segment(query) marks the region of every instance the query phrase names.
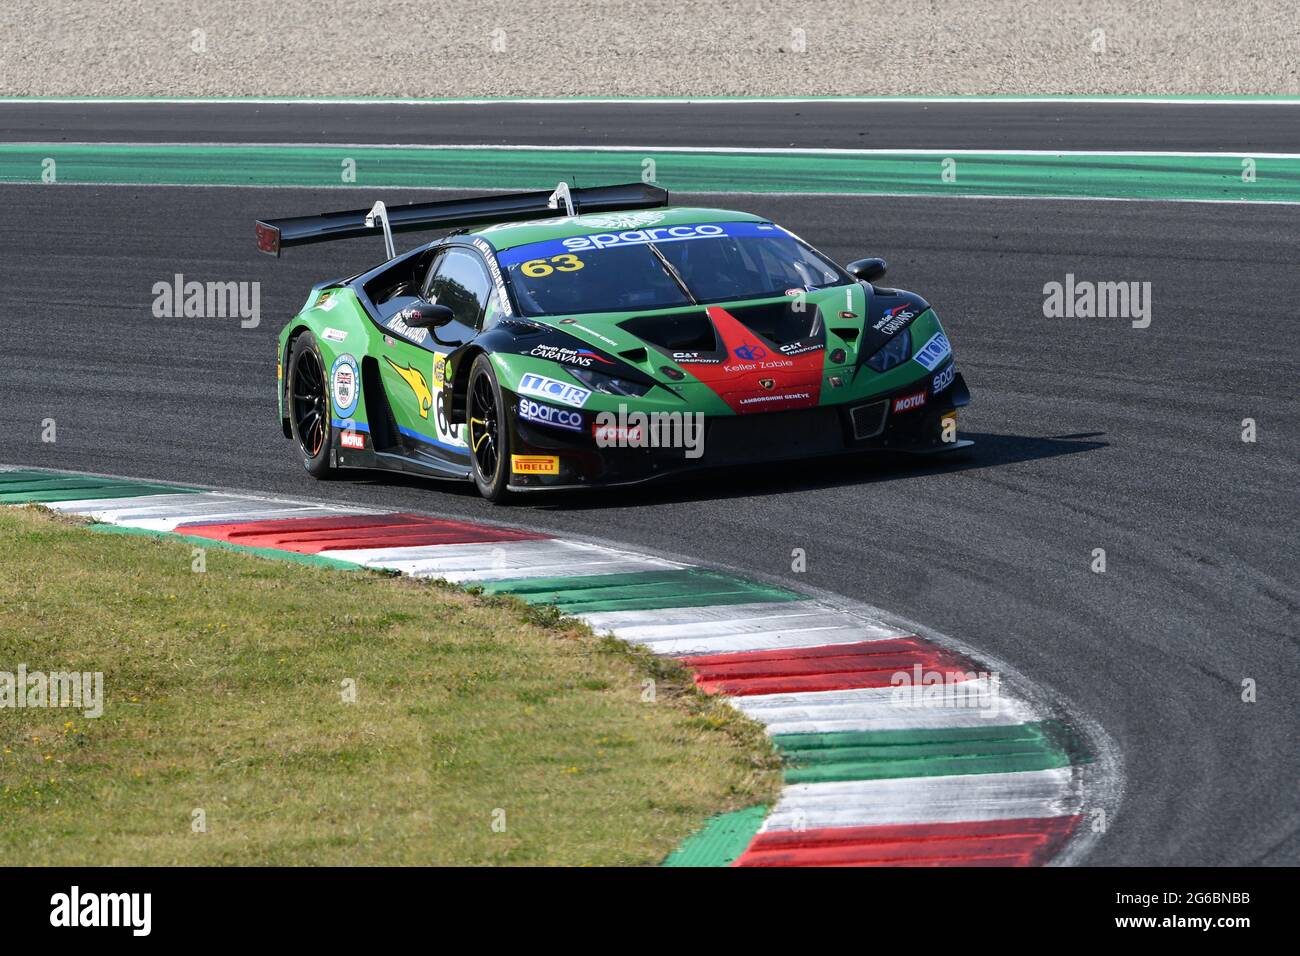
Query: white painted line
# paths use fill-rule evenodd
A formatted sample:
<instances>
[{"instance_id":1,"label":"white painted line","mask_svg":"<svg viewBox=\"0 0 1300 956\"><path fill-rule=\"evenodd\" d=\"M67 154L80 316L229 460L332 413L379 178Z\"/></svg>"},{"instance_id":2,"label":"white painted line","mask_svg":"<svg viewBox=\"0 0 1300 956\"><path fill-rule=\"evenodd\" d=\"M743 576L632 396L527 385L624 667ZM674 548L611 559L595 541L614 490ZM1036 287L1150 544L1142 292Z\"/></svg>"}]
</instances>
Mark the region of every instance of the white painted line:
<instances>
[{"instance_id":1,"label":"white painted line","mask_svg":"<svg viewBox=\"0 0 1300 956\"><path fill-rule=\"evenodd\" d=\"M69 500L48 503L44 506L56 511L81 515L101 521L100 515L128 509L132 507L142 510L156 509L178 501L199 506L214 496L210 493L196 492L179 492L130 497L115 497Z\"/></svg>"},{"instance_id":2,"label":"white painted line","mask_svg":"<svg viewBox=\"0 0 1300 956\"><path fill-rule=\"evenodd\" d=\"M792 618L804 618L825 613L827 609L820 601L774 602L697 607L583 613L579 616L597 631L615 631L621 634L625 629L669 627L679 625L699 625L711 629L718 626L720 633L733 633L747 628L763 630ZM643 637L655 631L633 631Z\"/></svg>"},{"instance_id":3,"label":"white painted line","mask_svg":"<svg viewBox=\"0 0 1300 956\"><path fill-rule=\"evenodd\" d=\"M753 105L851 105L860 104L883 105L931 104L940 105L1062 104L1188 106L1300 106L1300 97L1208 96L1145 96L1061 94L1057 95L876 95L757 97L753 96L649 97L496 97L462 98L341 97L214 97L184 96L160 97L28 97L14 96L0 97L0 103L32 103L70 105L294 105L409 106L415 107L541 105L554 106L613 105L626 106L649 105L718 106Z\"/></svg>"},{"instance_id":4,"label":"white painted line","mask_svg":"<svg viewBox=\"0 0 1300 956\"><path fill-rule=\"evenodd\" d=\"M631 640L658 655L665 656L707 655L792 648L802 648L880 640L900 636L901 632L887 628L868 630L860 625L853 627L841 627L779 630L768 632L748 632L711 638L698 636L652 641ZM616 634L622 639L629 640L621 634Z\"/></svg>"},{"instance_id":5,"label":"white painted line","mask_svg":"<svg viewBox=\"0 0 1300 956\"><path fill-rule=\"evenodd\" d=\"M185 142L61 141L57 143L37 142L0 143L0 147L15 146L73 146L89 148L104 146L121 147L299 149L536 152L630 153L637 154L660 153L781 156L827 156L868 157L891 156L993 158L1005 156L1029 157L1200 158L1238 159L1244 157L1268 159L1300 159L1300 153L1244 151L1062 150L999 149L772 147L597 145L589 144L549 145L512 144L441 144L206 141Z\"/></svg>"},{"instance_id":6,"label":"white painted line","mask_svg":"<svg viewBox=\"0 0 1300 956\"><path fill-rule=\"evenodd\" d=\"M636 571L679 569L686 565L610 548L555 539L544 540L436 545L419 547L333 550L322 552L322 556L357 563L369 567L396 570L413 576L442 578L457 583L485 582L533 577L567 577Z\"/></svg>"},{"instance_id":7,"label":"white painted line","mask_svg":"<svg viewBox=\"0 0 1300 956\"><path fill-rule=\"evenodd\" d=\"M976 681L963 682L963 691L974 705L987 700L988 707L928 706L903 696L893 687L733 697L727 698L732 705L765 726L769 734L855 732L887 730L980 727L1025 723L1040 718L1030 705L1005 693L1001 687L994 689L984 677Z\"/></svg>"},{"instance_id":8,"label":"white painted line","mask_svg":"<svg viewBox=\"0 0 1300 956\"><path fill-rule=\"evenodd\" d=\"M817 646L880 640L905 636L898 628L856 616L817 602L800 601L783 604L757 604L675 609L671 612L607 612L578 615L597 631L608 631L623 640L639 644L659 655L678 656Z\"/></svg>"},{"instance_id":9,"label":"white painted line","mask_svg":"<svg viewBox=\"0 0 1300 956\"><path fill-rule=\"evenodd\" d=\"M220 523L288 518L302 518L381 513L367 509L358 509L210 493L184 493L123 498L71 501L51 503L50 508L63 512L79 514L105 523L148 530L185 532L185 525L199 523Z\"/></svg>"},{"instance_id":10,"label":"white painted line","mask_svg":"<svg viewBox=\"0 0 1300 956\"><path fill-rule=\"evenodd\" d=\"M624 625L614 628L614 633L621 638L647 643L695 635L709 637L750 633L779 633L783 630L840 627L853 627L861 623L849 615L823 606L813 605L796 613L776 616L749 614L717 620L678 621L673 623L652 623L637 625ZM802 606L805 602L792 602Z\"/></svg>"},{"instance_id":11,"label":"white painted line","mask_svg":"<svg viewBox=\"0 0 1300 956\"><path fill-rule=\"evenodd\" d=\"M904 824L952 823L1017 818L1039 818L1072 815L1080 811L1081 800L1070 768L995 774L979 774L806 784L787 786L759 832L829 827L847 827Z\"/></svg>"}]
</instances>

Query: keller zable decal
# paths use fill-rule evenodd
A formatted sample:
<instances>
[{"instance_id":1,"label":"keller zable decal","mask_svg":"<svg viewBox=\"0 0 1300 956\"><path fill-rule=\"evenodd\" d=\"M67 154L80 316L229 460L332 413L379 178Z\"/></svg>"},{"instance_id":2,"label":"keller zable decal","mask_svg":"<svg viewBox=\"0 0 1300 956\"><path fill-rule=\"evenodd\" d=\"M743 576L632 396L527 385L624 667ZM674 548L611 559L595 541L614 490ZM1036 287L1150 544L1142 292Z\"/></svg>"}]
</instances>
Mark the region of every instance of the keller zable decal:
<instances>
[{"instance_id":1,"label":"keller zable decal","mask_svg":"<svg viewBox=\"0 0 1300 956\"><path fill-rule=\"evenodd\" d=\"M356 409L359 397L358 380L358 368L355 360L349 353L338 357L333 364L331 371L331 379L333 399L336 411L341 416L349 416Z\"/></svg>"},{"instance_id":2,"label":"keller zable decal","mask_svg":"<svg viewBox=\"0 0 1300 956\"><path fill-rule=\"evenodd\" d=\"M948 387L953 381L955 373L955 363L950 365L933 378L931 391L936 394Z\"/></svg>"},{"instance_id":3,"label":"keller zable decal","mask_svg":"<svg viewBox=\"0 0 1300 956\"><path fill-rule=\"evenodd\" d=\"M532 422L573 431L583 431L582 412L547 405L525 398L520 398L518 405L519 418Z\"/></svg>"},{"instance_id":4,"label":"keller zable decal","mask_svg":"<svg viewBox=\"0 0 1300 956\"><path fill-rule=\"evenodd\" d=\"M926 403L927 397L927 393L923 391L910 395L896 398L893 403L893 412L897 413L911 410L922 407Z\"/></svg>"},{"instance_id":5,"label":"keller zable decal","mask_svg":"<svg viewBox=\"0 0 1300 956\"><path fill-rule=\"evenodd\" d=\"M533 356L553 361L572 364L584 367L590 367L594 361L612 365L614 363L595 352L589 349L577 349L548 345L537 345L529 354Z\"/></svg>"},{"instance_id":6,"label":"keller zable decal","mask_svg":"<svg viewBox=\"0 0 1300 956\"><path fill-rule=\"evenodd\" d=\"M526 373L521 379L518 391L521 394L531 395L579 408L585 405L592 394L590 390L532 373Z\"/></svg>"},{"instance_id":7,"label":"keller zable decal","mask_svg":"<svg viewBox=\"0 0 1300 956\"><path fill-rule=\"evenodd\" d=\"M943 332L936 332L913 356L914 360L928 371L933 371L951 352L950 344Z\"/></svg>"},{"instance_id":8,"label":"keller zable decal","mask_svg":"<svg viewBox=\"0 0 1300 956\"><path fill-rule=\"evenodd\" d=\"M734 374L764 370L783 369L789 369L795 367L795 362L783 357L774 359L755 362L736 363L723 366L723 371L730 374Z\"/></svg>"},{"instance_id":9,"label":"keller zable decal","mask_svg":"<svg viewBox=\"0 0 1300 956\"><path fill-rule=\"evenodd\" d=\"M888 335L894 334L919 313L919 309L907 302L892 309L886 310L878 321L873 325L873 329Z\"/></svg>"}]
</instances>

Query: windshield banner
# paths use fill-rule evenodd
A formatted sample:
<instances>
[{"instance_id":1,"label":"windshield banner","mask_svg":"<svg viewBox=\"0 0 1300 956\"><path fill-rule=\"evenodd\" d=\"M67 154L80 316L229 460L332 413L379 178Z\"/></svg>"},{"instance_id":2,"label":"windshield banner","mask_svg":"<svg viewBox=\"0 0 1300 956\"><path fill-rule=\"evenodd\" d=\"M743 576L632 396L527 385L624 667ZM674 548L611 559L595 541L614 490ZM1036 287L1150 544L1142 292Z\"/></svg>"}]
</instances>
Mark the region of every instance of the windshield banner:
<instances>
[{"instance_id":1,"label":"windshield banner","mask_svg":"<svg viewBox=\"0 0 1300 956\"><path fill-rule=\"evenodd\" d=\"M784 238L789 235L782 228L769 223L753 222L724 222L660 226L589 234L526 244L498 253L498 261L504 267L557 255L597 251L603 249L724 237L778 236Z\"/></svg>"}]
</instances>

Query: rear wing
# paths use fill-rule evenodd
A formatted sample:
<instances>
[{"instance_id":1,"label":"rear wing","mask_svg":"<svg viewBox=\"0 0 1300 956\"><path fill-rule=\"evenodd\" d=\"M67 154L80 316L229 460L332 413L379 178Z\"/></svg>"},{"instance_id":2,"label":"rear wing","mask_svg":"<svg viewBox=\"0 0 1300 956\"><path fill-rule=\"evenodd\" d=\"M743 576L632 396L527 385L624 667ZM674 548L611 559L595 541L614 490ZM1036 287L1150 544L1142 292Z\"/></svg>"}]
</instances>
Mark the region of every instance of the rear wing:
<instances>
[{"instance_id":1,"label":"rear wing","mask_svg":"<svg viewBox=\"0 0 1300 956\"><path fill-rule=\"evenodd\" d=\"M644 183L634 183L597 187L571 189L563 182L554 190L509 194L387 207L380 201L373 208L261 221L255 223L257 246L260 251L277 256L287 247L372 235L382 229L392 258L391 235L400 232L452 228L548 218L560 211L568 215L663 207L668 203L668 190Z\"/></svg>"}]
</instances>

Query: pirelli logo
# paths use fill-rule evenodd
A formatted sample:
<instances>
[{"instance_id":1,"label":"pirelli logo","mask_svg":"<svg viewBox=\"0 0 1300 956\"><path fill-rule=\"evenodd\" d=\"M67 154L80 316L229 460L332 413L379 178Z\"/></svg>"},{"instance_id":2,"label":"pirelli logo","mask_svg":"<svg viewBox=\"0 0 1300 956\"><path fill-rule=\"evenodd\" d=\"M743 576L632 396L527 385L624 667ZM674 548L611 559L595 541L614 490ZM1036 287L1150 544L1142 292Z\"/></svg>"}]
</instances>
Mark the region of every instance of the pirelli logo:
<instances>
[{"instance_id":1,"label":"pirelli logo","mask_svg":"<svg viewBox=\"0 0 1300 956\"><path fill-rule=\"evenodd\" d=\"M511 469L515 474L530 475L559 475L559 458L555 456L531 456L511 455Z\"/></svg>"}]
</instances>

